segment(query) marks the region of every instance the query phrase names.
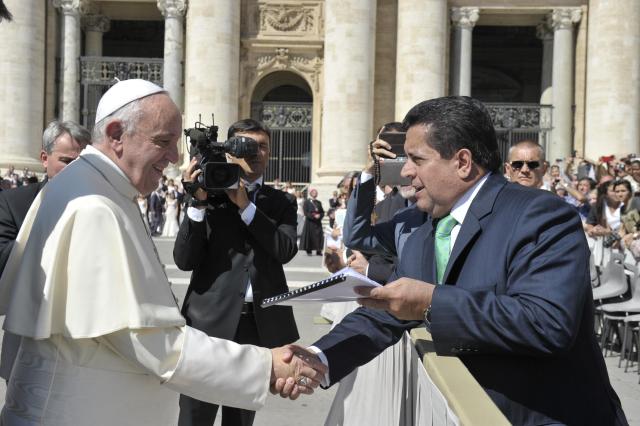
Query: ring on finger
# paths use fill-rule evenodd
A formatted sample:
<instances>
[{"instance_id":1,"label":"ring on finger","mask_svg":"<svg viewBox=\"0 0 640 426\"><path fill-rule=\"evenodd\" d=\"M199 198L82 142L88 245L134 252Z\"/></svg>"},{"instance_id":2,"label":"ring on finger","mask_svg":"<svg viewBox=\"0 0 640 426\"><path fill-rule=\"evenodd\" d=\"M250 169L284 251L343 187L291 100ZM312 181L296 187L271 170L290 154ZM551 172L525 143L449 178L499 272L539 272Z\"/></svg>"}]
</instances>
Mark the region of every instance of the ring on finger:
<instances>
[{"instance_id":1,"label":"ring on finger","mask_svg":"<svg viewBox=\"0 0 640 426\"><path fill-rule=\"evenodd\" d=\"M310 382L310 380L309 378L304 376L300 376L296 381L297 384L303 386L309 386Z\"/></svg>"}]
</instances>

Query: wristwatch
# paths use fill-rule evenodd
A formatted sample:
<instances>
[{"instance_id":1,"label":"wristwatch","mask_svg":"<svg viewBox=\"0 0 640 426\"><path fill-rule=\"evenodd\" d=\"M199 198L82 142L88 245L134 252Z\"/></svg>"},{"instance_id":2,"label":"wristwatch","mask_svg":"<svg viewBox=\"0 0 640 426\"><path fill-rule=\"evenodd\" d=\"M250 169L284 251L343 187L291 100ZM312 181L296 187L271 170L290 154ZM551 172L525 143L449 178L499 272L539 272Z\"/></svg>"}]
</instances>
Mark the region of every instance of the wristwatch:
<instances>
[{"instance_id":1,"label":"wristwatch","mask_svg":"<svg viewBox=\"0 0 640 426\"><path fill-rule=\"evenodd\" d=\"M431 304L424 310L423 314L424 322L426 327L428 331L430 331L431 325L431 309L432 305Z\"/></svg>"}]
</instances>

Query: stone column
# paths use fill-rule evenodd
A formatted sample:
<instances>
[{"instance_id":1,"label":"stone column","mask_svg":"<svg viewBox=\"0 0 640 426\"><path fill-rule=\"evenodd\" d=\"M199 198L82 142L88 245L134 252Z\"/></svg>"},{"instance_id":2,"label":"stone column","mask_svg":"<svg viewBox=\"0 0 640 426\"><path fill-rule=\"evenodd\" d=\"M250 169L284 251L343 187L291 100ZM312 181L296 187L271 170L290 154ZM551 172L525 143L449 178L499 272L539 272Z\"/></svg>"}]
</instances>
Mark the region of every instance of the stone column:
<instances>
[{"instance_id":1,"label":"stone column","mask_svg":"<svg viewBox=\"0 0 640 426\"><path fill-rule=\"evenodd\" d=\"M0 167L4 169L12 165L19 169L27 167L41 171L43 170L38 158L41 146L44 109L45 77L45 26L46 2L39 0L3 0L13 15L13 22L0 22L0 50L2 57L0 71Z\"/></svg>"},{"instance_id":2,"label":"stone column","mask_svg":"<svg viewBox=\"0 0 640 426\"><path fill-rule=\"evenodd\" d=\"M454 29L450 71L451 77L451 88L450 92L454 95L465 96L471 96L472 45L472 31L479 17L479 9L471 7L455 7L451 9L451 20Z\"/></svg>"},{"instance_id":3,"label":"stone column","mask_svg":"<svg viewBox=\"0 0 640 426\"><path fill-rule=\"evenodd\" d=\"M601 155L610 154L623 155L640 152L640 3L636 0L618 0L614 2L601 0L590 0L589 5L588 51L587 68L586 94L585 157L596 159Z\"/></svg>"},{"instance_id":4,"label":"stone column","mask_svg":"<svg viewBox=\"0 0 640 426\"><path fill-rule=\"evenodd\" d=\"M326 0L325 5L325 39L324 82L321 155L319 168L317 174L321 182L335 184L347 171L362 169L366 160L366 147L372 136L374 56L375 45L376 13L376 1L368 0Z\"/></svg>"},{"instance_id":5,"label":"stone column","mask_svg":"<svg viewBox=\"0 0 640 426\"><path fill-rule=\"evenodd\" d=\"M102 56L103 40L103 34L109 31L110 27L110 20L106 16L94 14L86 15L82 18L82 25L85 32L85 56Z\"/></svg>"},{"instance_id":6,"label":"stone column","mask_svg":"<svg viewBox=\"0 0 640 426\"><path fill-rule=\"evenodd\" d=\"M448 34L447 29L448 12L447 5L447 0L422 0L418 2L411 0L398 0L396 87L395 116L397 120L402 120L411 107L420 102L432 98L444 96L446 88L446 52Z\"/></svg>"},{"instance_id":7,"label":"stone column","mask_svg":"<svg viewBox=\"0 0 640 426\"><path fill-rule=\"evenodd\" d=\"M157 4L159 9L165 18L164 60L163 75L163 85L179 108L183 109L183 89L182 85L183 75L183 67L182 69L184 51L183 30L183 22L186 9L186 0L158 0Z\"/></svg>"},{"instance_id":8,"label":"stone column","mask_svg":"<svg viewBox=\"0 0 640 426\"><path fill-rule=\"evenodd\" d=\"M60 8L64 17L63 52L62 65L63 72L62 81L62 104L61 119L79 121L79 67L80 45L80 0L54 0L54 6Z\"/></svg>"},{"instance_id":9,"label":"stone column","mask_svg":"<svg viewBox=\"0 0 640 426\"><path fill-rule=\"evenodd\" d=\"M564 158L571 154L573 143L573 134L572 130L573 120L573 92L574 84L573 80L574 66L574 48L573 25L581 19L581 8L562 8L556 9L548 16L548 22L554 33L552 84L552 97L553 101L551 142L547 150L547 156L550 162L557 158Z\"/></svg>"},{"instance_id":10,"label":"stone column","mask_svg":"<svg viewBox=\"0 0 640 426\"><path fill-rule=\"evenodd\" d=\"M553 45L554 41L553 34L553 30L549 25L547 20L537 26L537 38L541 40L543 44L543 54L541 80L541 93L543 93L552 86L553 53Z\"/></svg>"},{"instance_id":11,"label":"stone column","mask_svg":"<svg viewBox=\"0 0 640 426\"><path fill-rule=\"evenodd\" d=\"M224 141L229 125L238 120L240 29L240 1L228 0L212 2L208 0L190 0L186 20L185 97L185 127L192 127L201 114L203 123L211 125L211 114L215 114L215 124L219 126L219 137ZM189 163L186 155L183 159L183 164Z\"/></svg>"}]
</instances>

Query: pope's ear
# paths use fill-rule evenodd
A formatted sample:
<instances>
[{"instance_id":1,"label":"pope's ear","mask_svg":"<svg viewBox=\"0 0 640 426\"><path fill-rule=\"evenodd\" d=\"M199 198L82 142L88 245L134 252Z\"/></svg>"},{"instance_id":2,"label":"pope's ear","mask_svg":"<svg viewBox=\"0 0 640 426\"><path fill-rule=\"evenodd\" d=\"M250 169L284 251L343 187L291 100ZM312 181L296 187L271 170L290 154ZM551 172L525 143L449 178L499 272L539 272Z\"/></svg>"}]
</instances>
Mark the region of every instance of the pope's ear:
<instances>
[{"instance_id":1,"label":"pope's ear","mask_svg":"<svg viewBox=\"0 0 640 426\"><path fill-rule=\"evenodd\" d=\"M116 153L119 154L122 152L122 137L124 133L124 128L122 122L119 120L114 120L107 124L105 129L105 133L109 144Z\"/></svg>"}]
</instances>

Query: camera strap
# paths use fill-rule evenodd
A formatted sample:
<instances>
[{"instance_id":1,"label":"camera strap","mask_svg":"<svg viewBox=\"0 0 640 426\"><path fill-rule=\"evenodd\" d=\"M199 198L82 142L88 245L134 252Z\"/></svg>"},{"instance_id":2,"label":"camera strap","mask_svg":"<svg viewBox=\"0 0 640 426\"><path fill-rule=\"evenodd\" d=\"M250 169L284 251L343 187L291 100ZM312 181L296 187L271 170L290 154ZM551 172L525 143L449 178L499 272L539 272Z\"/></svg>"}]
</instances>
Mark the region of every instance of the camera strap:
<instances>
[{"instance_id":1,"label":"camera strap","mask_svg":"<svg viewBox=\"0 0 640 426\"><path fill-rule=\"evenodd\" d=\"M369 145L369 149L371 157L374 163L374 171L373 175L374 185L377 188L379 184L381 177L380 161L378 156L373 152L373 143L376 141L371 141ZM374 209L372 209L371 218L371 222L374 226L377 221L377 215ZM372 200L372 205L375 207L377 200L375 189Z\"/></svg>"}]
</instances>

